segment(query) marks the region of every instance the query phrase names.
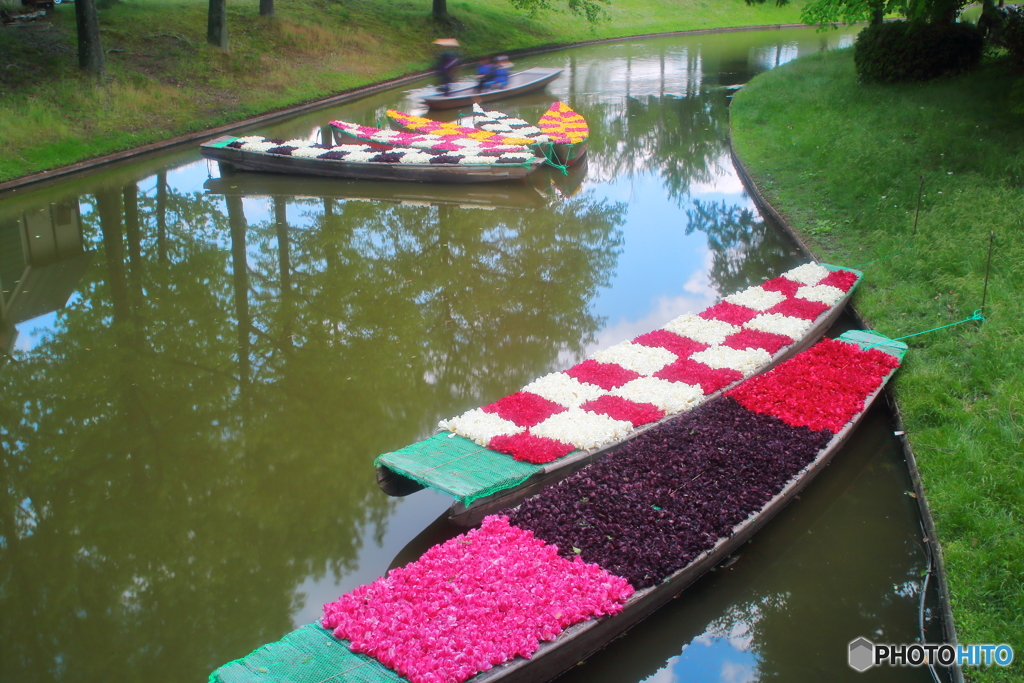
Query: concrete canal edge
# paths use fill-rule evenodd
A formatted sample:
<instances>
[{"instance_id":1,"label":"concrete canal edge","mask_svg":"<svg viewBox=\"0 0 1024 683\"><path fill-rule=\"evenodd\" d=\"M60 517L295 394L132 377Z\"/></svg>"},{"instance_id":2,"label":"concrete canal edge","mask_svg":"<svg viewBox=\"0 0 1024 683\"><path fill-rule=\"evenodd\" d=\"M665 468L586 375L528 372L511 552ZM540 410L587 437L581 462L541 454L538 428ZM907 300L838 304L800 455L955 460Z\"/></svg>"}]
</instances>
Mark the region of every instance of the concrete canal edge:
<instances>
[{"instance_id":1,"label":"concrete canal edge","mask_svg":"<svg viewBox=\"0 0 1024 683\"><path fill-rule=\"evenodd\" d=\"M7 194L27 187L54 181L76 173L108 165L128 163L141 158L240 129L262 124L267 124L297 115L346 103L396 87L401 86L432 75L433 70L414 72L401 76L345 91L335 95L216 127L179 136L158 142L93 158L51 170L43 171L0 183L0 200ZM561 44L550 44L522 50L504 51L511 56L530 56L583 46L652 38L795 28L809 28L804 24L771 24L773 25L730 27L641 34Z\"/></svg>"},{"instance_id":2,"label":"concrete canal edge","mask_svg":"<svg viewBox=\"0 0 1024 683\"><path fill-rule=\"evenodd\" d=\"M922 518L926 543L937 584L942 620L943 635L946 641L955 646L958 642L949 596L948 585L945 574L942 550L927 500L916 458L905 432L901 409L888 386L884 390L887 402L892 411L895 433L900 442L912 481L917 504ZM760 210L772 217L803 252L814 259L814 254L808 245L783 216L764 196L734 149L730 135L729 144L731 159L744 186ZM962 669L958 663L950 667L953 682L960 683L964 681ZM866 329L870 327L850 302L848 309L859 325Z\"/></svg>"}]
</instances>

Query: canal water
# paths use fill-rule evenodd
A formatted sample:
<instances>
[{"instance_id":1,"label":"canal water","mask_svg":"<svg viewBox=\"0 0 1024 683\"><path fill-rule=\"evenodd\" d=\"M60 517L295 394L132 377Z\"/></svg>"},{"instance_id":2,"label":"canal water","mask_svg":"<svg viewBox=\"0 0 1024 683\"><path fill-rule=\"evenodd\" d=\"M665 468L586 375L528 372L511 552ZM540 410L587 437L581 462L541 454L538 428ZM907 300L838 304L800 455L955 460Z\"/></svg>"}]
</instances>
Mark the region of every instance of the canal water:
<instances>
[{"instance_id":1,"label":"canal water","mask_svg":"<svg viewBox=\"0 0 1024 683\"><path fill-rule=\"evenodd\" d=\"M465 187L355 182L222 173L192 145L50 185L0 196L0 283L2 287L0 449L0 681L200 681L214 668L319 617L320 606L456 532L442 518L451 500L430 491L389 499L375 485L373 458L431 434L438 420L499 398L538 377L805 261L781 232L759 214L730 163L727 139L729 98L755 74L810 52L850 45L853 33L778 30L623 41L522 58L516 67L557 66L564 72L545 92L500 103L506 112L535 120L555 98L566 100L591 123L589 159L566 175L546 168L521 184ZM916 639L924 556L916 501L886 413L878 409L825 473L736 556L647 621L565 676L568 681L744 681L859 680L846 663L847 644L859 636L898 644ZM375 125L389 107L416 111L415 89L393 91L249 132L284 138L320 136L331 117ZM929 681L926 670L887 668L872 673L872 680Z\"/></svg>"}]
</instances>

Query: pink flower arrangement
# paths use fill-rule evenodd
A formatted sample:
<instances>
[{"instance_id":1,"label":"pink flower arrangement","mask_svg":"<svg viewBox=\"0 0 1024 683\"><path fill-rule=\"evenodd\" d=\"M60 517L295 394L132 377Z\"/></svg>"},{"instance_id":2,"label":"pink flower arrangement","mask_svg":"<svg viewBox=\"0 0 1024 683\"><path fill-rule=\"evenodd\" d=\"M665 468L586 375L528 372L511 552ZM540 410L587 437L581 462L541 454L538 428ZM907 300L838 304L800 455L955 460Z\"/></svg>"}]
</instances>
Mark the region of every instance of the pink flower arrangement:
<instances>
[{"instance_id":1,"label":"pink flower arrangement","mask_svg":"<svg viewBox=\"0 0 1024 683\"><path fill-rule=\"evenodd\" d=\"M598 414L603 414L617 420L628 421L636 427L656 421L664 417L665 413L655 405L647 403L638 403L613 395L603 395L597 399L581 405L582 409Z\"/></svg>"},{"instance_id":2,"label":"pink flower arrangement","mask_svg":"<svg viewBox=\"0 0 1024 683\"><path fill-rule=\"evenodd\" d=\"M634 339L633 343L654 348L663 348L673 353L680 358L687 358L693 354L707 349L709 345L679 335L664 329L658 329L639 336Z\"/></svg>"},{"instance_id":3,"label":"pink flower arrangement","mask_svg":"<svg viewBox=\"0 0 1024 683\"><path fill-rule=\"evenodd\" d=\"M539 436L526 432L521 432L513 435L497 435L490 440L489 447L499 452L511 454L518 460L535 464L544 464L558 459L576 450L574 445L553 439Z\"/></svg>"},{"instance_id":4,"label":"pink flower arrangement","mask_svg":"<svg viewBox=\"0 0 1024 683\"><path fill-rule=\"evenodd\" d=\"M824 339L811 348L765 374L749 379L726 394L753 412L776 416L792 426L805 426L815 430L827 429L837 433L864 407L865 398L881 385L885 377L899 366L899 361L893 356L876 349L862 350L852 344L828 339Z\"/></svg>"},{"instance_id":5,"label":"pink flower arrangement","mask_svg":"<svg viewBox=\"0 0 1024 683\"><path fill-rule=\"evenodd\" d=\"M741 350L750 348L754 349L761 348L773 354L784 346L792 343L791 339L785 336L746 328L726 338L722 345L732 348Z\"/></svg>"},{"instance_id":6,"label":"pink flower arrangement","mask_svg":"<svg viewBox=\"0 0 1024 683\"><path fill-rule=\"evenodd\" d=\"M591 358L566 370L565 374L582 382L595 385L607 391L618 387L640 377L639 373L622 367L616 364L601 363Z\"/></svg>"},{"instance_id":7,"label":"pink flower arrangement","mask_svg":"<svg viewBox=\"0 0 1024 683\"><path fill-rule=\"evenodd\" d=\"M339 638L349 640L351 651L368 654L414 683L459 683L517 656L528 658L537 650L541 641L554 640L564 629L580 621L618 613L634 590L627 581L579 558L568 560L559 557L557 548L533 537L533 533L510 525L506 516L489 516L480 528L430 548L420 559L325 605L321 624Z\"/></svg>"},{"instance_id":8,"label":"pink flower arrangement","mask_svg":"<svg viewBox=\"0 0 1024 683\"><path fill-rule=\"evenodd\" d=\"M820 314L829 309L828 305L822 303L799 298L789 298L766 311L769 313L777 313L786 316L808 320L815 320Z\"/></svg>"}]
</instances>

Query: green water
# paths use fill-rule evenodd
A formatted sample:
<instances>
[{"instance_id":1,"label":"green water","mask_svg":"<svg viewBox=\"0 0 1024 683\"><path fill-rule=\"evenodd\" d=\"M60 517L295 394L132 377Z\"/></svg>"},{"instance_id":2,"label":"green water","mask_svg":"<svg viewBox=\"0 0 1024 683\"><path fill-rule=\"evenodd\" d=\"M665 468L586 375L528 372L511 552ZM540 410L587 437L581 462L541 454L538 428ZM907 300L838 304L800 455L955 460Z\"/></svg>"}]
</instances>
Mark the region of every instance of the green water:
<instances>
[{"instance_id":1,"label":"green water","mask_svg":"<svg viewBox=\"0 0 1024 683\"><path fill-rule=\"evenodd\" d=\"M506 394L534 379L804 261L792 245L759 216L730 163L727 143L729 98L750 76L802 54L851 42L851 34L792 30L626 41L523 58L516 66L558 66L565 70L546 92L500 103L507 112L535 119L557 96L588 118L592 132L587 163L565 176L546 168L522 184L464 187L352 182L237 174L224 177L191 146L0 198L0 283L2 287L0 444L0 681L198 681L219 665L318 617L321 604L374 578L427 542L455 532L437 519L451 501L427 490L401 500L385 497L375 485L373 457L429 435L438 421ZM846 643L862 635L880 642L907 642L915 637L922 558L918 517L904 466L881 412L804 496L759 535L734 565L710 575L672 605L569 675L571 680L835 680L854 676L846 664ZM248 132L280 137L316 137L331 117L375 124L389 107L418 111L408 92L397 90ZM925 671L894 669L877 672L888 680L926 680Z\"/></svg>"}]
</instances>

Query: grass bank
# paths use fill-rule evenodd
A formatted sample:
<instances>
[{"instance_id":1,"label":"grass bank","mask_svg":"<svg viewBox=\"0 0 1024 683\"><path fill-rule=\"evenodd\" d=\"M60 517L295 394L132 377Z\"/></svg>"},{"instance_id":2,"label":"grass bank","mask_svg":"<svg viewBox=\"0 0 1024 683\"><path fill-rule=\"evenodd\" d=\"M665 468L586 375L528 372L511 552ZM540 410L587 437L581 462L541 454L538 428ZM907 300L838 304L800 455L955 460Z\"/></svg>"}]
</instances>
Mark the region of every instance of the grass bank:
<instances>
[{"instance_id":1,"label":"grass bank","mask_svg":"<svg viewBox=\"0 0 1024 683\"><path fill-rule=\"evenodd\" d=\"M674 0L652 3L641 0L612 0L607 19L594 27L567 14L547 13L533 17L517 11L505 0L449 1L453 24L440 26L430 18L430 0L276 0L274 18L260 17L253 1L228 1L230 49L227 53L205 45L207 1L195 0L108 0L109 7L98 13L110 76L99 87L78 73L73 4L60 5L48 21L30 27L0 27L0 182L100 155L212 127L429 67L433 57L431 39L456 35L469 56L564 43L657 32L798 22L799 2L780 9L769 4L751 7L741 0Z\"/></svg>"},{"instance_id":2,"label":"grass bank","mask_svg":"<svg viewBox=\"0 0 1024 683\"><path fill-rule=\"evenodd\" d=\"M964 669L971 681L1020 681L1024 665L1024 337L1024 118L1009 108L1006 93L1017 76L1000 64L989 64L975 74L922 84L891 86L863 85L856 81L851 50L809 56L759 76L735 98L731 111L734 148L766 196L825 261L854 265L906 251L862 267L868 276L854 303L875 328L894 338L956 322L980 307L990 231L996 235L984 324L970 323L908 339L911 350L895 384L944 551L958 636L963 643L1011 643L1018 656L1011 668ZM919 175L925 180L917 238L912 238Z\"/></svg>"}]
</instances>

